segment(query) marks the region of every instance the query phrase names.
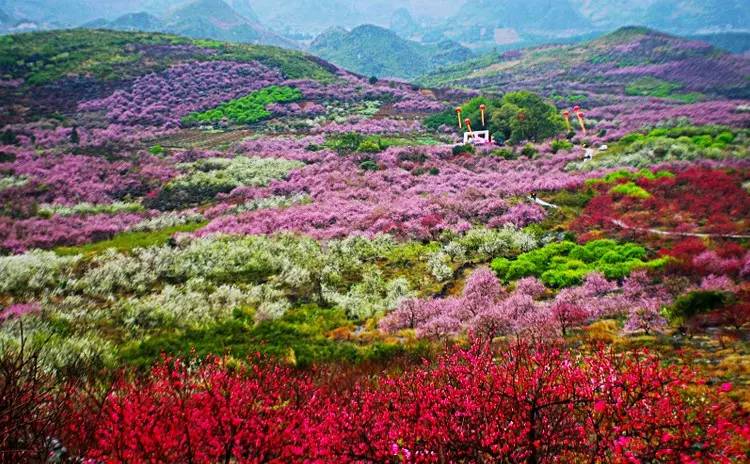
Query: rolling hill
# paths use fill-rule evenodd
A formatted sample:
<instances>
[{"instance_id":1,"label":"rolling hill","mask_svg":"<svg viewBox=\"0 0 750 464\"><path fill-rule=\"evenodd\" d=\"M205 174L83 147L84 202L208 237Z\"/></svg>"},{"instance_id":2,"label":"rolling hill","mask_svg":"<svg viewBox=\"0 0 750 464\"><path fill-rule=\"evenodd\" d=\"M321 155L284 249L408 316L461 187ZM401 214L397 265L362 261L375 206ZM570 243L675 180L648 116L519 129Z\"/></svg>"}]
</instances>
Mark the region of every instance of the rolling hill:
<instances>
[{"instance_id":1,"label":"rolling hill","mask_svg":"<svg viewBox=\"0 0 750 464\"><path fill-rule=\"evenodd\" d=\"M627 27L605 36L579 44L567 45L551 45L490 55L431 74L418 81L424 84L442 86L458 85L472 88L505 91L523 88L536 90L551 95L558 93L594 93L624 95L657 96L686 101L700 100L707 96L718 96L734 98L747 98L750 94L750 60L715 48L706 43L677 37L645 28Z\"/></svg>"},{"instance_id":2,"label":"rolling hill","mask_svg":"<svg viewBox=\"0 0 750 464\"><path fill-rule=\"evenodd\" d=\"M295 48L295 44L273 33L258 23L241 15L222 0L197 0L175 11L165 19L166 23L165 32L173 33L195 38L207 38L224 41L251 43L258 43Z\"/></svg>"},{"instance_id":3,"label":"rolling hill","mask_svg":"<svg viewBox=\"0 0 750 464\"><path fill-rule=\"evenodd\" d=\"M390 30L372 25L363 25L348 31L341 28L332 29L319 36L311 45L310 50L325 59L354 72L381 77L393 77L411 79L436 69L441 66L464 61L472 56L472 52L455 42L447 41L434 45L425 45L404 39Z\"/></svg>"},{"instance_id":4,"label":"rolling hill","mask_svg":"<svg viewBox=\"0 0 750 464\"><path fill-rule=\"evenodd\" d=\"M75 110L80 100L96 98L111 93L113 89L127 88L136 79L151 73L163 71L171 66L192 62L226 61L239 62L256 62L277 70L287 79L303 79L330 80L338 69L315 57L296 51L269 46L215 42L159 33L125 32L106 30L73 29L68 30L28 33L0 37L0 81L23 82L20 87L0 86L0 106L4 109L0 122L9 121L26 113L39 114L64 113ZM27 90L33 86L33 93Z\"/></svg>"}]
</instances>

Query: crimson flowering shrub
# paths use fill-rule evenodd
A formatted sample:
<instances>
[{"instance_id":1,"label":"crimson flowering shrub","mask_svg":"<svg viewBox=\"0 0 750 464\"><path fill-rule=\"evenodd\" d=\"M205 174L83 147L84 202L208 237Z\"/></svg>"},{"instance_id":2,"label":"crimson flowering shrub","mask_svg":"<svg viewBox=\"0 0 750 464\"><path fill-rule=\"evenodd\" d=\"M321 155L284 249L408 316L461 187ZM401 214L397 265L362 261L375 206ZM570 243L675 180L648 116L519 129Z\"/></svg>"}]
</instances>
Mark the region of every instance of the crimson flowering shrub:
<instances>
[{"instance_id":1,"label":"crimson flowering shrub","mask_svg":"<svg viewBox=\"0 0 750 464\"><path fill-rule=\"evenodd\" d=\"M148 375L132 380L125 376L97 398L78 388L66 392L67 411L58 433L71 455L113 463L138 462L248 463L339 462L398 462L421 463L458 462L507 462L540 463L563 462L656 462L727 463L744 461L750 446L750 428L739 409L724 394L732 388L726 383L718 389L706 387L688 369L662 364L659 358L646 352L619 354L602 348L591 354L575 354L556 345L510 344L494 349L477 342L467 349L453 349L436 360L395 375L381 374L365 379L334 374L319 376L256 360L247 367L212 358L197 366L170 358L156 365Z\"/></svg>"},{"instance_id":2,"label":"crimson flowering shrub","mask_svg":"<svg viewBox=\"0 0 750 464\"><path fill-rule=\"evenodd\" d=\"M612 223L615 219L631 227L660 229L673 232L690 233L728 234L739 233L747 230L750 216L750 195L741 185L750 176L746 170L732 171L699 167L691 167L674 172L674 176L641 177L636 182L646 195L633 195L621 194L608 183L593 184L598 192L572 226L574 230L585 232L593 228L616 232L622 227Z\"/></svg>"}]
</instances>

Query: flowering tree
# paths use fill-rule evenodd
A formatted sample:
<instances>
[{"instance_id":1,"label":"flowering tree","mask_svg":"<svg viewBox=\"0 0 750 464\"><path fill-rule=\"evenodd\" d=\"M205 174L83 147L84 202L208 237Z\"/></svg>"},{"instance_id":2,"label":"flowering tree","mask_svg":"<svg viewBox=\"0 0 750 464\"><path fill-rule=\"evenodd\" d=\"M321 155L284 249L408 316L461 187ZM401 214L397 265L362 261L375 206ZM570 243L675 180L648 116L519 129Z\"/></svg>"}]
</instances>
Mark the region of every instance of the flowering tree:
<instances>
[{"instance_id":1,"label":"flowering tree","mask_svg":"<svg viewBox=\"0 0 750 464\"><path fill-rule=\"evenodd\" d=\"M494 351L477 342L469 348L451 350L432 363L408 369L396 376L381 375L352 381L347 376L317 383L308 375L255 359L250 366L232 368L215 358L195 367L169 359L155 366L148 377L137 380L120 379L96 406L73 395L65 404L70 409L60 433L73 455L116 463L152 460L202 463L319 462L521 462L525 463L570 462L731 462L742 459L750 446L750 433L734 404L722 396L732 385L713 391L703 387L696 393L694 375L684 368L663 365L657 357L645 353L623 354L600 349L589 355L575 354L556 345L511 344Z\"/></svg>"}]
</instances>

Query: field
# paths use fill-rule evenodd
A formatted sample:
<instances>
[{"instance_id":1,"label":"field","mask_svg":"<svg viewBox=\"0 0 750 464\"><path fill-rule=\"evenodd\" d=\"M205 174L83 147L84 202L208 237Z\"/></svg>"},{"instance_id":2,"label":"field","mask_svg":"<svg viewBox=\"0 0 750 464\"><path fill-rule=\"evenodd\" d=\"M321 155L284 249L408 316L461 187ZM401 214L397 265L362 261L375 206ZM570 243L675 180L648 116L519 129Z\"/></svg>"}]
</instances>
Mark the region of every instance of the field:
<instances>
[{"instance_id":1,"label":"field","mask_svg":"<svg viewBox=\"0 0 750 464\"><path fill-rule=\"evenodd\" d=\"M302 53L152 34L76 30L0 37L0 279L0 462L214 463L307 462L614 462L746 462L750 454L750 111L746 58L724 56L709 47L646 31L623 30L595 42L579 57L580 46L565 46L563 58L594 75L607 62L608 78L528 77L542 69L551 72L553 52L542 48L485 65L425 77L431 88L358 76ZM670 55L672 75L704 77L698 81L660 80L643 62L612 62L643 50ZM455 106L477 131L486 125L503 145L461 146ZM561 111L581 105L587 133L565 123ZM707 78L710 65L725 67L724 80Z\"/></svg>"}]
</instances>

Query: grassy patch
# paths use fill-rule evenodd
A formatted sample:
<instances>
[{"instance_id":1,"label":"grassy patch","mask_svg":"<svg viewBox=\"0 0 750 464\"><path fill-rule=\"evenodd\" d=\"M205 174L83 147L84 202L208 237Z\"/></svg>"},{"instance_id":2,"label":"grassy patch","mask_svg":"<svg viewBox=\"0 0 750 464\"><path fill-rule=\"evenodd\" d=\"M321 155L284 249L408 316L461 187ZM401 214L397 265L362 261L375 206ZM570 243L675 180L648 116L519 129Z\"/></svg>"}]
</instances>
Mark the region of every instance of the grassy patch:
<instances>
[{"instance_id":1,"label":"grassy patch","mask_svg":"<svg viewBox=\"0 0 750 464\"><path fill-rule=\"evenodd\" d=\"M357 362L387 359L421 347L408 347L402 344L375 340L363 345L349 338L353 327L343 310L322 308L314 305L309 305L290 310L280 319L256 324L249 312L236 311L233 318L214 325L190 329L183 332L159 334L142 341L133 342L120 351L120 359L129 364L147 367L163 353L188 356L194 353L200 356L211 354L227 354L237 358L243 358L258 352L274 356L303 367L315 364L334 362Z\"/></svg>"},{"instance_id":2,"label":"grassy patch","mask_svg":"<svg viewBox=\"0 0 750 464\"><path fill-rule=\"evenodd\" d=\"M60 247L53 249L57 254L63 256L82 254L96 254L101 252L110 248L114 248L120 251L128 251L138 248L143 248L151 246L164 244L173 234L180 232L192 232L206 225L208 222L199 222L201 223L186 224L156 231L140 232L126 232L118 234L111 239L93 243L70 247Z\"/></svg>"},{"instance_id":3,"label":"grassy patch","mask_svg":"<svg viewBox=\"0 0 750 464\"><path fill-rule=\"evenodd\" d=\"M633 96L648 96L662 98L672 99L687 103L694 103L703 99L703 95L697 92L685 93L677 92L683 87L679 84L670 82L651 77L642 77L626 86L625 91L626 95Z\"/></svg>"}]
</instances>

